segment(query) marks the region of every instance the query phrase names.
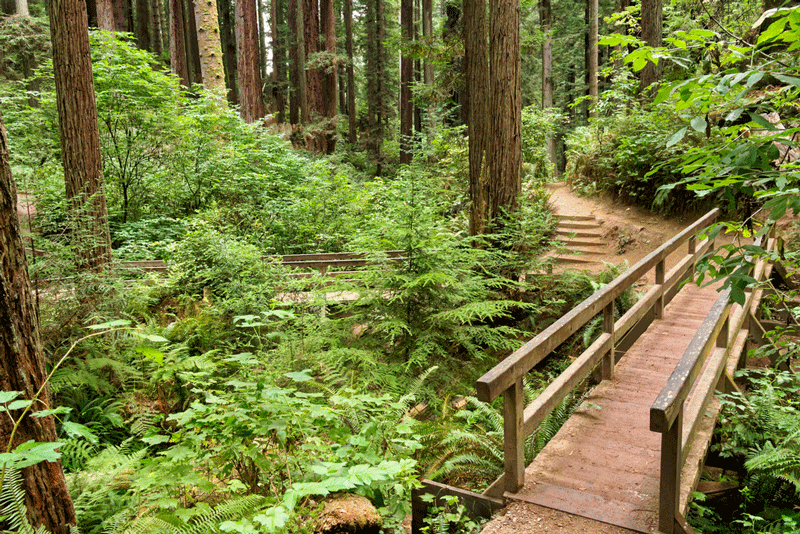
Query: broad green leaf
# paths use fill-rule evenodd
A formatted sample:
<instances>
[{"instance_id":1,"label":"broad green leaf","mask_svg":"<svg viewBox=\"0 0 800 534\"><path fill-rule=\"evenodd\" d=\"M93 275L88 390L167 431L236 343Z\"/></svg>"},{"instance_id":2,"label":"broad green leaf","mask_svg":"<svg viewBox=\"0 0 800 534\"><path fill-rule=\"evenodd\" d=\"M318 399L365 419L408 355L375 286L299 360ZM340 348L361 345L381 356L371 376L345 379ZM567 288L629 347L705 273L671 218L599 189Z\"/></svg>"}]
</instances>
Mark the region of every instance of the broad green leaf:
<instances>
[{"instance_id":1,"label":"broad green leaf","mask_svg":"<svg viewBox=\"0 0 800 534\"><path fill-rule=\"evenodd\" d=\"M775 73L773 76L782 82L796 87L800 88L800 78L793 77Z\"/></svg>"},{"instance_id":2,"label":"broad green leaf","mask_svg":"<svg viewBox=\"0 0 800 534\"><path fill-rule=\"evenodd\" d=\"M752 122L754 122L766 129L772 131L776 130L776 127L765 118L757 113L748 112Z\"/></svg>"},{"instance_id":3,"label":"broad green leaf","mask_svg":"<svg viewBox=\"0 0 800 534\"><path fill-rule=\"evenodd\" d=\"M16 400L8 404L7 408L9 411L23 409L29 407L33 402L33 400L20 399L22 400Z\"/></svg>"},{"instance_id":4,"label":"broad green leaf","mask_svg":"<svg viewBox=\"0 0 800 534\"><path fill-rule=\"evenodd\" d=\"M280 505L269 509L264 513L255 516L253 520L262 525L266 532L269 533L277 532L284 528L290 517L289 512L282 506Z\"/></svg>"},{"instance_id":5,"label":"broad green leaf","mask_svg":"<svg viewBox=\"0 0 800 534\"><path fill-rule=\"evenodd\" d=\"M143 346L135 347L135 351L141 354L146 358L152 360L160 366L163 365L164 354L159 350L151 347Z\"/></svg>"},{"instance_id":6,"label":"broad green leaf","mask_svg":"<svg viewBox=\"0 0 800 534\"><path fill-rule=\"evenodd\" d=\"M4 404L14 400L19 396L23 395L23 392L19 391L0 391L0 404Z\"/></svg>"},{"instance_id":7,"label":"broad green leaf","mask_svg":"<svg viewBox=\"0 0 800 534\"><path fill-rule=\"evenodd\" d=\"M71 412L73 409L65 406L60 406L53 409L40 410L29 414L33 417L46 417L52 415L63 414Z\"/></svg>"},{"instance_id":8,"label":"broad green leaf","mask_svg":"<svg viewBox=\"0 0 800 534\"><path fill-rule=\"evenodd\" d=\"M313 380L310 369L306 369L299 372L288 372L283 375L289 378L295 382L301 383Z\"/></svg>"},{"instance_id":9,"label":"broad green leaf","mask_svg":"<svg viewBox=\"0 0 800 534\"><path fill-rule=\"evenodd\" d=\"M92 330L104 330L117 328L124 327L130 327L132 321L128 320L121 320L121 319L98 324L90 325L86 327Z\"/></svg>"},{"instance_id":10,"label":"broad green leaf","mask_svg":"<svg viewBox=\"0 0 800 534\"><path fill-rule=\"evenodd\" d=\"M98 441L97 435L84 425L73 422L67 421L62 424L62 429L70 438L81 437L92 443L97 443Z\"/></svg>"},{"instance_id":11,"label":"broad green leaf","mask_svg":"<svg viewBox=\"0 0 800 534\"><path fill-rule=\"evenodd\" d=\"M12 460L13 464L16 468L21 469L44 461L55 462L60 458L61 453L55 450L64 445L62 442L54 442L38 443L31 440L18 446L13 452L14 459Z\"/></svg>"},{"instance_id":12,"label":"broad green leaf","mask_svg":"<svg viewBox=\"0 0 800 534\"><path fill-rule=\"evenodd\" d=\"M739 119L739 118L745 109L745 108L741 107L734 110L733 110L726 115L725 120L729 122L734 122Z\"/></svg>"},{"instance_id":13,"label":"broad green leaf","mask_svg":"<svg viewBox=\"0 0 800 534\"><path fill-rule=\"evenodd\" d=\"M696 131L704 134L707 126L707 122L703 116L695 116L691 121L691 127Z\"/></svg>"},{"instance_id":14,"label":"broad green leaf","mask_svg":"<svg viewBox=\"0 0 800 534\"><path fill-rule=\"evenodd\" d=\"M753 87L763 78L764 74L763 72L755 72L749 76L746 85L751 88Z\"/></svg>"},{"instance_id":15,"label":"broad green leaf","mask_svg":"<svg viewBox=\"0 0 800 534\"><path fill-rule=\"evenodd\" d=\"M682 140L686 134L689 128L685 127L680 130L674 134L667 140L666 147L668 148L673 146Z\"/></svg>"}]
</instances>

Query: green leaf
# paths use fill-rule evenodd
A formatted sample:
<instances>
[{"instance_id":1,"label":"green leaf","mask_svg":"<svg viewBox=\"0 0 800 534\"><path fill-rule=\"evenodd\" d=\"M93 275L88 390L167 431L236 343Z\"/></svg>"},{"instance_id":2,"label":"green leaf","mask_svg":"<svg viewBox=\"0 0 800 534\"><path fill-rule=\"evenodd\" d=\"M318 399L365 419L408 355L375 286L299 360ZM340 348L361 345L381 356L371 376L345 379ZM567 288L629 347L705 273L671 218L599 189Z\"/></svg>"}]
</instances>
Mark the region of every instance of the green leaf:
<instances>
[{"instance_id":1,"label":"green leaf","mask_svg":"<svg viewBox=\"0 0 800 534\"><path fill-rule=\"evenodd\" d=\"M310 381L314 379L311 375L311 370L307 369L299 372L288 372L283 375L289 378L295 382L300 383Z\"/></svg>"},{"instance_id":2,"label":"green leaf","mask_svg":"<svg viewBox=\"0 0 800 534\"><path fill-rule=\"evenodd\" d=\"M756 113L748 112L752 122L754 122L766 129L772 131L776 130L776 127L764 117Z\"/></svg>"},{"instance_id":3,"label":"green leaf","mask_svg":"<svg viewBox=\"0 0 800 534\"><path fill-rule=\"evenodd\" d=\"M131 320L123 320L119 319L121 320L116 320L98 324L88 325L87 328L93 330L105 330L123 327L131 327Z\"/></svg>"},{"instance_id":4,"label":"green leaf","mask_svg":"<svg viewBox=\"0 0 800 534\"><path fill-rule=\"evenodd\" d=\"M41 410L31 413L31 417L37 417L37 418L50 416L51 415L55 415L69 413L73 409L65 406L59 406L59 407L52 409Z\"/></svg>"},{"instance_id":5,"label":"green leaf","mask_svg":"<svg viewBox=\"0 0 800 534\"><path fill-rule=\"evenodd\" d=\"M739 118L745 109L745 108L741 107L734 110L733 110L726 115L725 120L728 122L734 122L739 119Z\"/></svg>"},{"instance_id":6,"label":"green leaf","mask_svg":"<svg viewBox=\"0 0 800 534\"><path fill-rule=\"evenodd\" d=\"M70 438L81 437L92 443L97 443L98 439L95 433L93 433L87 426L73 422L67 421L62 424L62 429Z\"/></svg>"},{"instance_id":7,"label":"green leaf","mask_svg":"<svg viewBox=\"0 0 800 534\"><path fill-rule=\"evenodd\" d=\"M38 443L31 440L18 446L12 453L14 457L12 463L16 468L21 469L44 461L55 462L60 458L61 454L55 450L64 445L62 442L52 442Z\"/></svg>"},{"instance_id":8,"label":"green leaf","mask_svg":"<svg viewBox=\"0 0 800 534\"><path fill-rule=\"evenodd\" d=\"M135 351L141 354L146 358L152 360L160 366L163 365L164 354L160 350L150 347L143 346L135 347Z\"/></svg>"},{"instance_id":9,"label":"green leaf","mask_svg":"<svg viewBox=\"0 0 800 534\"><path fill-rule=\"evenodd\" d=\"M685 136L689 128L684 127L669 138L666 143L666 147L668 148L673 146L682 140Z\"/></svg>"},{"instance_id":10,"label":"green leaf","mask_svg":"<svg viewBox=\"0 0 800 534\"><path fill-rule=\"evenodd\" d=\"M795 87L800 88L800 78L793 77L775 73L773 76L782 82Z\"/></svg>"},{"instance_id":11,"label":"green leaf","mask_svg":"<svg viewBox=\"0 0 800 534\"><path fill-rule=\"evenodd\" d=\"M285 526L290 517L289 512L282 506L280 505L269 509L264 513L255 516L253 520L262 525L266 532L269 533L277 532Z\"/></svg>"},{"instance_id":12,"label":"green leaf","mask_svg":"<svg viewBox=\"0 0 800 534\"><path fill-rule=\"evenodd\" d=\"M4 404L14 400L19 396L23 395L23 392L19 391L0 391L0 404Z\"/></svg>"},{"instance_id":13,"label":"green leaf","mask_svg":"<svg viewBox=\"0 0 800 534\"><path fill-rule=\"evenodd\" d=\"M691 126L696 132L704 133L707 127L707 123L703 116L695 116L691 121ZM672 146L668 144L667 146Z\"/></svg>"},{"instance_id":14,"label":"green leaf","mask_svg":"<svg viewBox=\"0 0 800 534\"><path fill-rule=\"evenodd\" d=\"M17 410L26 408L32 404L34 400L16 400L12 402L7 407L9 411L13 410Z\"/></svg>"}]
</instances>

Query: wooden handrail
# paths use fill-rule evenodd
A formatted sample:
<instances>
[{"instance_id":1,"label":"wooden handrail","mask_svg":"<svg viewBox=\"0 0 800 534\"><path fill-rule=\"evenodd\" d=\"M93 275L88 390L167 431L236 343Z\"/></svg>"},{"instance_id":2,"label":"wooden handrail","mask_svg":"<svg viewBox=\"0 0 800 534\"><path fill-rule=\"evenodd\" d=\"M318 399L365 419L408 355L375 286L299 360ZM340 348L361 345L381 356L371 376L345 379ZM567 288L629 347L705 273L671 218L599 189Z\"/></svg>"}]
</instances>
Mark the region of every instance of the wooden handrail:
<instances>
[{"instance_id":1,"label":"wooden handrail","mask_svg":"<svg viewBox=\"0 0 800 534\"><path fill-rule=\"evenodd\" d=\"M588 298L481 377L477 382L477 396L481 401L490 402L510 387L516 380L524 375L568 338L600 312L651 269L661 262L698 231L716 220L720 210L714 209L647 256Z\"/></svg>"},{"instance_id":2,"label":"wooden handrail","mask_svg":"<svg viewBox=\"0 0 800 534\"><path fill-rule=\"evenodd\" d=\"M504 398L504 447L505 467L501 482L495 482L485 494L502 495L502 488L511 493L518 491L524 483L524 441L571 390L582 381L602 359L603 380L613 377L615 344L644 317L651 313L659 316L673 291L710 246L708 238L698 245L694 234L717 219L719 211L715 208L588 298L481 377L476 384L478 398L487 403L502 394ZM599 313L603 313L603 334L585 351L528 406L524 406L522 391L522 377L557 347ZM650 270L656 268L656 284L634 307L614 322L614 301ZM689 251L668 273L664 270L666 258L687 240Z\"/></svg>"},{"instance_id":3,"label":"wooden handrail","mask_svg":"<svg viewBox=\"0 0 800 534\"><path fill-rule=\"evenodd\" d=\"M701 416L706 410L725 370L728 360L734 356L738 362L739 355L731 354L732 348L741 337L740 332L752 307L758 305L756 291L750 291L742 307L730 301L731 288L721 293L690 343L684 354L650 409L650 430L662 433L661 446L659 508L659 531L669 534L687 531L683 526L685 522L680 510L681 471L689 453L689 448L700 424ZM752 270L753 277L758 283L768 272L766 262L760 259ZM688 428L684 428L685 402L697 382L698 390L690 403ZM775 249L776 240L772 236L767 243L766 251ZM701 372L704 379L698 382Z\"/></svg>"}]
</instances>

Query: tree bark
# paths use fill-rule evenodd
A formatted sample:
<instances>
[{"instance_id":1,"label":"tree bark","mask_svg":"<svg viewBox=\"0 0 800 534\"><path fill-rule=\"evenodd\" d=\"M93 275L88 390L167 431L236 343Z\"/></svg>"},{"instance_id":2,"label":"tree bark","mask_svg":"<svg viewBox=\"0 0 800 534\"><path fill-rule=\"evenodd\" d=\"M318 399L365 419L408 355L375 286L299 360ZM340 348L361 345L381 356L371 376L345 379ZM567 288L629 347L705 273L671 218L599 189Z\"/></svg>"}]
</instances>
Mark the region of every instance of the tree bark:
<instances>
[{"instance_id":1,"label":"tree bark","mask_svg":"<svg viewBox=\"0 0 800 534\"><path fill-rule=\"evenodd\" d=\"M97 27L102 30L113 31L115 30L115 25L114 8L112 0L97 0L96 4L97 16Z\"/></svg>"},{"instance_id":2,"label":"tree bark","mask_svg":"<svg viewBox=\"0 0 800 534\"><path fill-rule=\"evenodd\" d=\"M162 29L163 13L162 14L163 6L161 0L151 0L150 10L151 20L151 44L153 54L161 61L163 54L163 33Z\"/></svg>"},{"instance_id":3,"label":"tree bark","mask_svg":"<svg viewBox=\"0 0 800 534\"><path fill-rule=\"evenodd\" d=\"M433 0L422 0L422 28L423 38L428 45L433 38ZM430 90L434 83L434 66L432 61L426 57L423 64L423 80L426 87ZM427 127L429 131L433 131L435 127L434 119L434 107L432 103L429 106L427 116Z\"/></svg>"},{"instance_id":4,"label":"tree bark","mask_svg":"<svg viewBox=\"0 0 800 534\"><path fill-rule=\"evenodd\" d=\"M356 101L355 96L356 88L354 64L353 13L352 0L344 0L345 43L346 51L348 59L346 70L347 76L347 93L346 97L347 101L348 129L348 142L352 144L357 144Z\"/></svg>"},{"instance_id":5,"label":"tree bark","mask_svg":"<svg viewBox=\"0 0 800 534\"><path fill-rule=\"evenodd\" d=\"M551 0L540 0L540 14L541 28L544 36L544 40L542 46L542 110L551 109L554 105L553 91L554 93L554 85L552 69L553 58L552 53L552 39L551 35L552 25L552 17ZM548 133L546 136L546 149L551 162L557 169L557 157L555 140L552 134Z\"/></svg>"},{"instance_id":6,"label":"tree bark","mask_svg":"<svg viewBox=\"0 0 800 534\"><path fill-rule=\"evenodd\" d=\"M413 59L407 54L402 54L400 64L400 98L399 102L400 114L400 164L410 164L412 160L411 142L413 138L413 115L412 88L414 71L413 66ZM411 44L413 40L413 0L400 0L400 13L401 35L405 43Z\"/></svg>"},{"instance_id":7,"label":"tree bark","mask_svg":"<svg viewBox=\"0 0 800 534\"><path fill-rule=\"evenodd\" d=\"M209 91L217 93L222 97L221 104L224 100L225 92L225 73L222 56L219 23L216 4L216 0L194 0L194 8L197 25L197 36L201 70L203 83Z\"/></svg>"},{"instance_id":8,"label":"tree bark","mask_svg":"<svg viewBox=\"0 0 800 534\"><path fill-rule=\"evenodd\" d=\"M587 9L589 21L587 55L588 58L587 71L591 111L591 116L596 116L595 106L599 95L598 88L598 42L599 20L599 0L587 0Z\"/></svg>"},{"instance_id":9,"label":"tree bark","mask_svg":"<svg viewBox=\"0 0 800 534\"><path fill-rule=\"evenodd\" d=\"M234 105L239 104L239 93L237 85L237 56L236 58L237 46L235 40L235 24L232 12L232 6L231 2L236 0L218 0L217 5L219 9L221 46L224 72L227 90L227 97L229 102Z\"/></svg>"},{"instance_id":10,"label":"tree bark","mask_svg":"<svg viewBox=\"0 0 800 534\"><path fill-rule=\"evenodd\" d=\"M151 20L150 11L150 0L136 0L136 31L135 33L137 45L142 50L152 51L152 47L150 27Z\"/></svg>"},{"instance_id":11,"label":"tree bark","mask_svg":"<svg viewBox=\"0 0 800 534\"><path fill-rule=\"evenodd\" d=\"M16 0L16 14L22 16L29 16L28 1L26 0Z\"/></svg>"},{"instance_id":12,"label":"tree bark","mask_svg":"<svg viewBox=\"0 0 800 534\"><path fill-rule=\"evenodd\" d=\"M520 33L519 28L520 0L490 0L489 60L490 86L488 105L491 115L487 137L487 153L486 160L490 179L489 194L489 220L487 226L493 234L501 228L503 216L516 211L521 190L520 176L521 154L521 78Z\"/></svg>"},{"instance_id":13,"label":"tree bark","mask_svg":"<svg viewBox=\"0 0 800 534\"><path fill-rule=\"evenodd\" d=\"M114 31L127 32L129 27L128 22L129 4L128 0L112 0L112 6L114 21Z\"/></svg>"},{"instance_id":14,"label":"tree bark","mask_svg":"<svg viewBox=\"0 0 800 534\"><path fill-rule=\"evenodd\" d=\"M182 85L188 88L190 84L185 43L184 36L185 36L184 21L185 16L183 0L170 0L170 65L172 73L180 79Z\"/></svg>"},{"instance_id":15,"label":"tree bark","mask_svg":"<svg viewBox=\"0 0 800 534\"><path fill-rule=\"evenodd\" d=\"M17 194L10 167L7 137L0 112L0 248L2 255L0 277L0 391L22 391L24 399L31 400L45 383L47 373L39 332L38 317L32 296L23 240L17 213ZM70 525L76 525L75 514L60 462L41 462L22 470L23 486L29 522L37 529L41 524L54 534L68 534ZM12 449L30 440L37 442L53 442L57 440L53 416L36 418L26 415L21 421L11 444ZM16 410L0 418L0 440L4 452L11 439L13 424L8 415L19 418L21 410ZM49 406L49 390L45 387L33 409L39 410Z\"/></svg>"},{"instance_id":16,"label":"tree bark","mask_svg":"<svg viewBox=\"0 0 800 534\"><path fill-rule=\"evenodd\" d=\"M283 4L278 0L271 0L271 21L273 69L273 86L272 91L275 108L278 114L277 119L277 123L284 123L286 119L285 117L286 97L286 40L281 28L281 21L283 21L285 12L283 8Z\"/></svg>"},{"instance_id":17,"label":"tree bark","mask_svg":"<svg viewBox=\"0 0 800 534\"><path fill-rule=\"evenodd\" d=\"M662 44L663 22L663 5L662 0L642 0L641 11L642 39L649 47L660 47ZM641 89L643 91L653 84L657 84L660 80L662 67L654 63L648 62L641 71Z\"/></svg>"},{"instance_id":18,"label":"tree bark","mask_svg":"<svg viewBox=\"0 0 800 534\"><path fill-rule=\"evenodd\" d=\"M306 58L305 47L305 40L303 20L303 0L290 0L289 16L290 26L294 40L291 50L292 70L292 82L293 92L290 104L290 123L295 124L301 124L309 121L309 108L305 62Z\"/></svg>"},{"instance_id":19,"label":"tree bark","mask_svg":"<svg viewBox=\"0 0 800 534\"><path fill-rule=\"evenodd\" d=\"M193 0L181 0L184 4L186 15L184 31L185 29L185 43L187 55L187 65L191 83L196 84L202 84L202 68L199 50L198 31Z\"/></svg>"},{"instance_id":20,"label":"tree bark","mask_svg":"<svg viewBox=\"0 0 800 534\"><path fill-rule=\"evenodd\" d=\"M338 83L338 69L336 59L335 9L333 0L320 0L320 18L321 32L324 37L325 51L328 57L324 69L320 69L323 83L323 96L322 111L327 120L325 131L322 141L322 153L331 154L335 151L337 131L336 123L337 111Z\"/></svg>"},{"instance_id":21,"label":"tree bark","mask_svg":"<svg viewBox=\"0 0 800 534\"><path fill-rule=\"evenodd\" d=\"M486 140L488 120L487 100L489 88L489 77L486 8L485 0L464 0L464 36L466 88L463 105L466 109L469 149L469 190L471 205L469 231L473 236L485 233L488 219L488 183L487 176L483 171L485 160Z\"/></svg>"},{"instance_id":22,"label":"tree bark","mask_svg":"<svg viewBox=\"0 0 800 534\"><path fill-rule=\"evenodd\" d=\"M111 252L106 203L99 143L99 136L85 4L79 0L50 0L49 8L55 84L61 143L62 159L65 177L66 195L71 215L75 220L75 236L79 245L79 269L99 271L111 260Z\"/></svg>"},{"instance_id":23,"label":"tree bark","mask_svg":"<svg viewBox=\"0 0 800 534\"><path fill-rule=\"evenodd\" d=\"M251 123L264 117L265 113L262 96L262 82L259 61L258 29L256 0L236 0L235 10L236 30L236 49L240 110L244 122Z\"/></svg>"}]
</instances>

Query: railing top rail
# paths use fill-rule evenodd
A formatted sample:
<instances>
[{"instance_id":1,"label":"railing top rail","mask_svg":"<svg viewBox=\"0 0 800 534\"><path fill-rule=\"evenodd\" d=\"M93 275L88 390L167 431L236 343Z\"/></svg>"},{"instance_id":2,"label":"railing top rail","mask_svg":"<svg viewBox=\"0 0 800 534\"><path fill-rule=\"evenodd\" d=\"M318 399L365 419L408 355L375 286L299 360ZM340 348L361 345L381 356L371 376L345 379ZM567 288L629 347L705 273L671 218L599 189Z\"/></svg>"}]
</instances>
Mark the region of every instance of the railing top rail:
<instances>
[{"instance_id":1,"label":"railing top rail","mask_svg":"<svg viewBox=\"0 0 800 534\"><path fill-rule=\"evenodd\" d=\"M729 315L732 304L730 300L730 287L720 294L703 322L693 338L677 366L673 371L659 395L651 406L650 413L650 431L666 433L674 422L700 371L704 362L703 354L707 352L716 341L717 336L725 324L725 320Z\"/></svg>"},{"instance_id":2,"label":"railing top rail","mask_svg":"<svg viewBox=\"0 0 800 534\"><path fill-rule=\"evenodd\" d=\"M651 406L650 415L650 429L655 432L667 432L674 422L700 371L704 362L703 356L715 342L730 313L733 303L730 299L731 288L722 291L690 343L684 354L657 398ZM759 279L763 274L763 267L756 267L757 273L752 274ZM774 240L767 240L767 247L769 251L774 245ZM763 236L756 241L756 245L760 245L763 241ZM746 306L750 306L748 298Z\"/></svg>"},{"instance_id":3,"label":"railing top rail","mask_svg":"<svg viewBox=\"0 0 800 534\"><path fill-rule=\"evenodd\" d=\"M715 208L627 270L611 282L596 292L557 321L517 350L484 375L477 382L477 395L480 400L488 402L494 399L507 389L534 366L611 302L698 231L718 218L719 210Z\"/></svg>"}]
</instances>

